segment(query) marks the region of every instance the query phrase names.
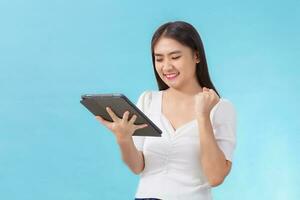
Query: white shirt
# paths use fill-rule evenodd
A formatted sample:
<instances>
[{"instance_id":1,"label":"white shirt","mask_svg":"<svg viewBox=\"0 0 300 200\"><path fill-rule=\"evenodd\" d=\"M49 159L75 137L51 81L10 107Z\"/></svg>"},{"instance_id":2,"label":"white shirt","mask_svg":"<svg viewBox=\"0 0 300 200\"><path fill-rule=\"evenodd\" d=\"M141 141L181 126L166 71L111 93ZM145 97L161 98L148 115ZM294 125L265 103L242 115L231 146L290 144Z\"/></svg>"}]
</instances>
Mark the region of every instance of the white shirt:
<instances>
[{"instance_id":1,"label":"white shirt","mask_svg":"<svg viewBox=\"0 0 300 200\"><path fill-rule=\"evenodd\" d=\"M162 131L162 137L153 137L133 136L133 140L135 145L138 150L143 152L145 161L145 167L140 176L140 180L136 194L136 198L157 198L165 200L212 200L211 188L202 170L200 162L200 140L197 120L195 119L179 127L175 131L167 118L161 113L162 97L162 91L144 91L140 96L137 103L137 107L143 111ZM214 106L210 114L210 118L212 125L215 138L219 147L223 152L227 160L232 161L233 152L236 145L236 115L234 107L228 100L221 98L219 102Z\"/></svg>"}]
</instances>

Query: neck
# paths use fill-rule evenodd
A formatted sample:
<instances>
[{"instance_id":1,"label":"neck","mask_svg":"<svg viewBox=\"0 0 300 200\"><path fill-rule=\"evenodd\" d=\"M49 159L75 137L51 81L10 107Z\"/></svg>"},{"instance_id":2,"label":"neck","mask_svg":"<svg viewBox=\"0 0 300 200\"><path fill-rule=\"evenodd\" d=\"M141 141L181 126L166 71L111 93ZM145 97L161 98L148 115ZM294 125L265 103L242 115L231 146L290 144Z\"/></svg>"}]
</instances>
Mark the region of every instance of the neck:
<instances>
[{"instance_id":1,"label":"neck","mask_svg":"<svg viewBox=\"0 0 300 200\"><path fill-rule=\"evenodd\" d=\"M194 96L200 92L202 92L202 88L197 83L196 87L177 88L173 88L171 87L166 90L168 94L169 97L173 99L173 98L177 99L181 101L181 100L185 100L193 98Z\"/></svg>"}]
</instances>

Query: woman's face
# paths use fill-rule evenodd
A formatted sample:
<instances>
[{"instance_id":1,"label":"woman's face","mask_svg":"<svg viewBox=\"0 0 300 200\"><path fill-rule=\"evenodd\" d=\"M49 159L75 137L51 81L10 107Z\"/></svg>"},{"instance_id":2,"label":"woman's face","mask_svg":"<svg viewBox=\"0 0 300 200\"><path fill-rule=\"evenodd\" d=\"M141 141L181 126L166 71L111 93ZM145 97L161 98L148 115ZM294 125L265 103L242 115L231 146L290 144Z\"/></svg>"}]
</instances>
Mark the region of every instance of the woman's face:
<instances>
[{"instance_id":1,"label":"woman's face","mask_svg":"<svg viewBox=\"0 0 300 200\"><path fill-rule=\"evenodd\" d=\"M196 64L199 60L194 52L189 47L185 46L173 39L162 37L157 42L154 47L155 65L156 70L162 80L170 87L175 88L180 88L188 86L186 85L197 83L196 73Z\"/></svg>"}]
</instances>

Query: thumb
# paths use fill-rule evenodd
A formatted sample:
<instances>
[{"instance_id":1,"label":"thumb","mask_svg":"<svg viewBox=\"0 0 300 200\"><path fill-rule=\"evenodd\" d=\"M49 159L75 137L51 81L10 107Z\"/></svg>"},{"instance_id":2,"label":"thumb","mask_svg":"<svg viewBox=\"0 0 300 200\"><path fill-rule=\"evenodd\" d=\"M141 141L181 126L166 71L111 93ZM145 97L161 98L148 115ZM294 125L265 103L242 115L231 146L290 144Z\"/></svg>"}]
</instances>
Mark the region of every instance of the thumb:
<instances>
[{"instance_id":1,"label":"thumb","mask_svg":"<svg viewBox=\"0 0 300 200\"><path fill-rule=\"evenodd\" d=\"M203 87L204 92L205 91L209 91L209 89L207 87Z\"/></svg>"},{"instance_id":2,"label":"thumb","mask_svg":"<svg viewBox=\"0 0 300 200\"><path fill-rule=\"evenodd\" d=\"M140 124L142 125L137 125L135 126L135 130L144 128L148 126L148 124Z\"/></svg>"}]
</instances>

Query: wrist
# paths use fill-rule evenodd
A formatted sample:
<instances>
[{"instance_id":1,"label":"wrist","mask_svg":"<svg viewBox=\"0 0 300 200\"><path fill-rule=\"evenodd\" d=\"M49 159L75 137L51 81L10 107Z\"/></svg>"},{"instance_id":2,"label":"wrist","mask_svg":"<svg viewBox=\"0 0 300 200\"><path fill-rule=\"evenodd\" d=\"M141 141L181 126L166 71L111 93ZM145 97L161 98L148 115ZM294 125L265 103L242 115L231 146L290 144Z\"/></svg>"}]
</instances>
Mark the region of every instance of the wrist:
<instances>
[{"instance_id":1,"label":"wrist","mask_svg":"<svg viewBox=\"0 0 300 200\"><path fill-rule=\"evenodd\" d=\"M116 137L116 140L119 145L126 144L130 143L132 141L132 137L131 136L129 137Z\"/></svg>"}]
</instances>

